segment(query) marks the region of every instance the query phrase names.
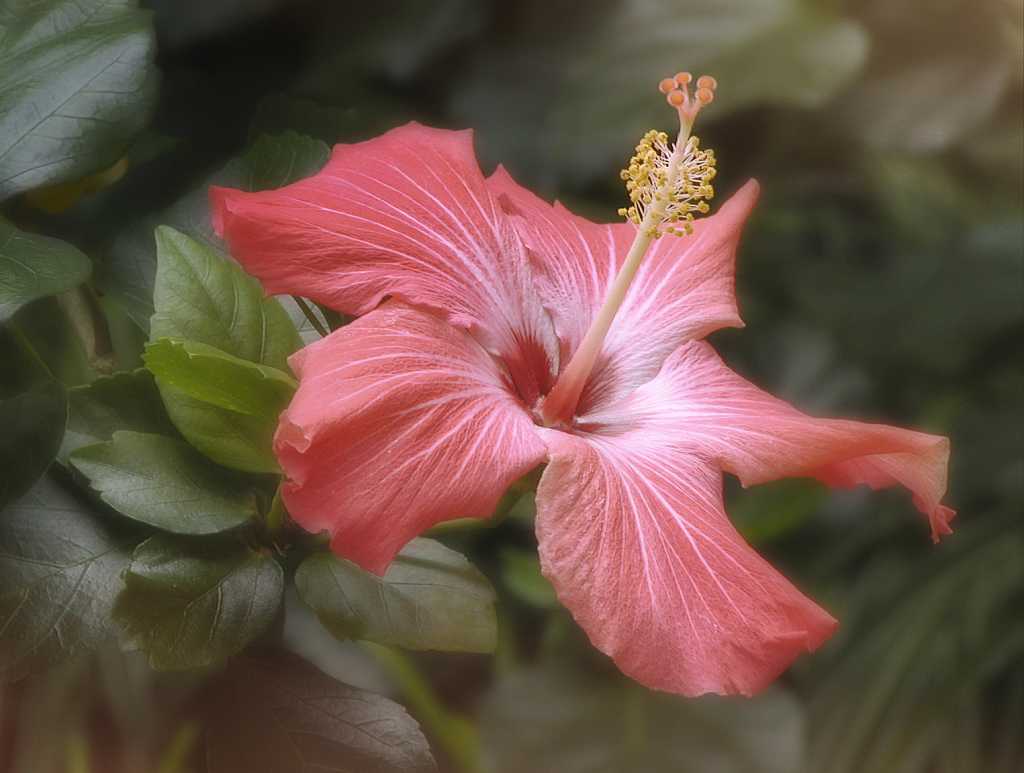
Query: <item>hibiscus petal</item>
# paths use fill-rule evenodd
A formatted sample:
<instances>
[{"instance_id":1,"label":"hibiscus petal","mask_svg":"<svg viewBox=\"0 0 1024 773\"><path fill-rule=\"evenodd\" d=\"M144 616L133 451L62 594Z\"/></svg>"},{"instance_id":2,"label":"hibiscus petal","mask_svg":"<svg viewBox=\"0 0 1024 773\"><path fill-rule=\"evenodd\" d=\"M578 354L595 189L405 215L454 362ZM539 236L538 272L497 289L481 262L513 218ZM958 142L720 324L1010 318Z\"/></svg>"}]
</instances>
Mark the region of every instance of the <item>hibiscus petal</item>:
<instances>
[{"instance_id":1,"label":"hibiscus petal","mask_svg":"<svg viewBox=\"0 0 1024 773\"><path fill-rule=\"evenodd\" d=\"M620 410L639 419L655 417L666 436L687 443L718 460L723 469L736 475L745 486L783 477L812 476L830 485L848 488L863 482L876 489L899 483L912 490L916 506L930 518L933 539L952 532L948 524L955 512L939 503L946 491L949 442L946 438L879 424L811 418L754 386L727 367L708 344L696 341L680 348L667 359L660 374L629 397Z\"/></svg>"},{"instance_id":2,"label":"hibiscus petal","mask_svg":"<svg viewBox=\"0 0 1024 773\"><path fill-rule=\"evenodd\" d=\"M801 652L814 650L831 635L838 622L799 592L740 538L723 511L721 473L712 463L641 428L611 439L544 431L551 458L537 492L537 530L542 567L563 602L597 648L611 656L622 671L648 687L694 696L708 692L751 695L763 690Z\"/></svg>"},{"instance_id":3,"label":"hibiscus petal","mask_svg":"<svg viewBox=\"0 0 1024 773\"><path fill-rule=\"evenodd\" d=\"M411 539L439 522L456 517L489 517L507 487L543 460L546 451L529 416L493 360L472 337L431 314L391 302L300 351L288 361L300 378L299 389L283 414L275 438L275 450L288 479L281 491L289 513L298 524L315 533L326 528L332 536L331 550L368 570L381 575L397 552Z\"/></svg>"},{"instance_id":4,"label":"hibiscus petal","mask_svg":"<svg viewBox=\"0 0 1024 773\"><path fill-rule=\"evenodd\" d=\"M741 326L734 291L734 262L740 231L756 200L759 188L753 179L723 204L717 214L693 221L694 234L683 236L665 235L654 241L613 323L587 390L581 398L580 413L586 413L592 406L621 397L656 374L666 356L685 341L702 338L717 328ZM638 231L632 223L596 224L574 215L557 203L553 207L516 184L502 168L487 181L527 245L542 301L552 315L561 341L563 363L575 352L626 257Z\"/></svg>"},{"instance_id":5,"label":"hibiscus petal","mask_svg":"<svg viewBox=\"0 0 1024 773\"><path fill-rule=\"evenodd\" d=\"M517 379L529 382L531 373L548 373L558 349L549 317L539 305L522 243L486 186L473 154L471 132L451 132L410 124L363 143L335 146L329 164L317 175L277 190L252 193L214 187L210 189L215 230L228 240L232 255L263 283L268 294L296 294L349 314L362 315L376 307L386 295L440 311L454 324L473 330L491 351L505 358ZM535 389L543 392L551 384L541 383Z\"/></svg>"}]
</instances>

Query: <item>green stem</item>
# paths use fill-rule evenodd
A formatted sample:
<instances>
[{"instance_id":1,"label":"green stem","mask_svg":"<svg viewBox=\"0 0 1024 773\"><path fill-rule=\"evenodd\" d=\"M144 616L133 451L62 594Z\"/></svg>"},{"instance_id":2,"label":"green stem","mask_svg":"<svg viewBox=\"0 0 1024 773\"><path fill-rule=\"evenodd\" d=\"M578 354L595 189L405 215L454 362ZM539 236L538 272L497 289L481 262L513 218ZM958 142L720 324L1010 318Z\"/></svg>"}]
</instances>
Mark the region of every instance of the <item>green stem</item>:
<instances>
[{"instance_id":1,"label":"green stem","mask_svg":"<svg viewBox=\"0 0 1024 773\"><path fill-rule=\"evenodd\" d=\"M107 319L91 289L86 283L68 292L58 294L55 298L72 327L88 365L93 375L108 375L116 371L117 365L110 336Z\"/></svg>"},{"instance_id":2,"label":"green stem","mask_svg":"<svg viewBox=\"0 0 1024 773\"><path fill-rule=\"evenodd\" d=\"M201 732L199 724L193 720L189 720L176 732L166 750L157 768L156 773L179 773L186 770L186 761Z\"/></svg>"},{"instance_id":3,"label":"green stem","mask_svg":"<svg viewBox=\"0 0 1024 773\"><path fill-rule=\"evenodd\" d=\"M49 379L55 379L54 375L27 338L14 321L9 319L5 324L15 341L29 360Z\"/></svg>"},{"instance_id":4,"label":"green stem","mask_svg":"<svg viewBox=\"0 0 1024 773\"><path fill-rule=\"evenodd\" d=\"M67 768L68 773L90 773L92 769L87 739L81 731L77 730L72 733L70 738L68 739Z\"/></svg>"},{"instance_id":5,"label":"green stem","mask_svg":"<svg viewBox=\"0 0 1024 773\"><path fill-rule=\"evenodd\" d=\"M276 491L269 511L266 518L265 525L267 535L273 539L277 538L280 534L284 526L286 510L281 495L280 484Z\"/></svg>"},{"instance_id":6,"label":"green stem","mask_svg":"<svg viewBox=\"0 0 1024 773\"><path fill-rule=\"evenodd\" d=\"M330 331L323 325L303 298L296 296L292 296L302 312L315 329L322 337L326 337Z\"/></svg>"},{"instance_id":7,"label":"green stem","mask_svg":"<svg viewBox=\"0 0 1024 773\"><path fill-rule=\"evenodd\" d=\"M626 684L625 689L623 712L623 749L627 762L635 762L641 755L647 744L646 695L645 691L636 684Z\"/></svg>"},{"instance_id":8,"label":"green stem","mask_svg":"<svg viewBox=\"0 0 1024 773\"><path fill-rule=\"evenodd\" d=\"M479 744L474 727L465 717L452 712L445 707L431 686L408 656L398 650L363 641L362 646L384 665L398 684L417 717L443 749L461 773L484 773L479 758Z\"/></svg>"}]
</instances>

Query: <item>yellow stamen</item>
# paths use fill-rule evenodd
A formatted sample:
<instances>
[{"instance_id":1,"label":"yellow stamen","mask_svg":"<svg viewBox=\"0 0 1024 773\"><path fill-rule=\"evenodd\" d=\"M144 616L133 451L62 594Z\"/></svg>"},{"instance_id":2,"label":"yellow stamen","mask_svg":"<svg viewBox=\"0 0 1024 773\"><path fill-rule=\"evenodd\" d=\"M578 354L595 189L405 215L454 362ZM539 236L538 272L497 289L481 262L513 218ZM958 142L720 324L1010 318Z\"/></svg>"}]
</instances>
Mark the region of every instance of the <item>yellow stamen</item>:
<instances>
[{"instance_id":1,"label":"yellow stamen","mask_svg":"<svg viewBox=\"0 0 1024 773\"><path fill-rule=\"evenodd\" d=\"M689 73L679 73L673 78L664 79L659 85L669 104L676 108L680 119L680 129L673 147L669 149L667 134L655 131L648 132L641 141L629 166L622 174L633 206L619 211L638 226L637 235L611 288L579 347L551 390L538 407L538 414L546 426L570 426L577 404L602 347L605 337L651 243L664 233L680 235L692 232L693 212L704 213L708 211L707 200L713 196L711 181L715 175L714 156L711 150L700 150L697 139L689 135L699 109L712 101L716 83L709 75L698 78L696 92L691 97L689 87L692 77Z\"/></svg>"}]
</instances>

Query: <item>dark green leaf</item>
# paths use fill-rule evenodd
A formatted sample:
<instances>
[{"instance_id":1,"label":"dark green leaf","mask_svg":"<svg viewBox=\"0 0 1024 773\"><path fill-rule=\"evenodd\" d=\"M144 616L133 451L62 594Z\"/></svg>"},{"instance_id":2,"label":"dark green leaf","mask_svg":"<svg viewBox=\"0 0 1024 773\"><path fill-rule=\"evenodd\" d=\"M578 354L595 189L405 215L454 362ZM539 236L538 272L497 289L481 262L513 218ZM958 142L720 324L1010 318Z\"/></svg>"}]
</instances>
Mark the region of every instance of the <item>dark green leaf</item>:
<instances>
[{"instance_id":1,"label":"dark green leaf","mask_svg":"<svg viewBox=\"0 0 1024 773\"><path fill-rule=\"evenodd\" d=\"M281 650L253 649L234 659L216 685L208 719L207 756L209 773L314 773L431 773L436 770L426 741L415 722L402 707L378 695L333 680L296 655Z\"/></svg>"},{"instance_id":2,"label":"dark green leaf","mask_svg":"<svg viewBox=\"0 0 1024 773\"><path fill-rule=\"evenodd\" d=\"M374 136L387 130L387 125L377 125L381 118L358 108L343 108L328 107L313 101L297 99L289 95L279 93L266 95L258 103L249 128L249 139L260 141L267 134L279 143L290 137L298 136L317 155L323 154L305 142L310 138L318 139L328 148L335 143L342 141L350 142L368 136ZM367 126L367 122L373 122L373 127ZM315 168L311 174L320 170Z\"/></svg>"},{"instance_id":3,"label":"dark green leaf","mask_svg":"<svg viewBox=\"0 0 1024 773\"><path fill-rule=\"evenodd\" d=\"M155 313L150 322L150 338L154 340L165 337L196 341L215 347L236 357L283 370L287 369L286 358L302 345L289 317L276 299L264 298L261 286L238 266L220 257L193 240L169 227L162 226L156 232L158 258L154 292Z\"/></svg>"},{"instance_id":4,"label":"dark green leaf","mask_svg":"<svg viewBox=\"0 0 1024 773\"><path fill-rule=\"evenodd\" d=\"M275 422L297 387L295 380L282 371L234 357L213 347L193 341L184 341L162 338L147 344L143 358L148 369L165 384L199 400Z\"/></svg>"},{"instance_id":5,"label":"dark green leaf","mask_svg":"<svg viewBox=\"0 0 1024 773\"><path fill-rule=\"evenodd\" d=\"M31 491L0 514L0 679L9 680L68 661L96 648L118 632L109 615L122 585L120 576L129 563L132 538L114 533L103 524L103 519L76 500L48 476L43 477Z\"/></svg>"},{"instance_id":6,"label":"dark green leaf","mask_svg":"<svg viewBox=\"0 0 1024 773\"><path fill-rule=\"evenodd\" d=\"M272 449L273 437L278 420L269 420L225 408L197 399L166 385L160 384L160 392L167 410L175 425L190 444L212 460L229 468L256 473L280 473L280 468Z\"/></svg>"},{"instance_id":7,"label":"dark green leaf","mask_svg":"<svg viewBox=\"0 0 1024 773\"><path fill-rule=\"evenodd\" d=\"M98 377L88 384L69 389L68 423L58 457L63 464L71 452L83 446L111 440L115 431L126 430L145 433L177 436L177 431L166 413L152 375L143 368L133 372L118 372L108 376Z\"/></svg>"},{"instance_id":8,"label":"dark green leaf","mask_svg":"<svg viewBox=\"0 0 1024 773\"><path fill-rule=\"evenodd\" d=\"M432 649L469 652L491 652L496 642L495 594L488 582L463 556L431 540L420 538L411 542L396 558L382 578L362 570L353 563L328 553L316 553L300 565L295 580L299 597L316 612L322 624L338 638L367 639L381 644L401 646L410 649Z\"/></svg>"},{"instance_id":9,"label":"dark green leaf","mask_svg":"<svg viewBox=\"0 0 1024 773\"><path fill-rule=\"evenodd\" d=\"M229 540L189 540L169 535L157 535L138 545L125 578L126 588L117 601L113 616L125 625L124 646L128 649L139 649L149 654L150 666L157 670L179 670L207 665L233 656L265 630L275 619L283 594L283 571L273 558L251 550L240 542Z\"/></svg>"},{"instance_id":10,"label":"dark green leaf","mask_svg":"<svg viewBox=\"0 0 1024 773\"><path fill-rule=\"evenodd\" d=\"M171 226L220 257L226 256L223 243L214 235L207 186L213 184L253 191L278 187L316 173L330 154L324 144L289 131L278 137L261 137L245 155L231 162L197 191L184 196L167 210L129 226L120 233L96 270L95 279L98 286L114 298L139 326L148 331L151 317L154 312L153 297L157 263L157 247L153 232L160 225ZM280 367L272 361L262 363Z\"/></svg>"},{"instance_id":11,"label":"dark green leaf","mask_svg":"<svg viewBox=\"0 0 1024 773\"><path fill-rule=\"evenodd\" d=\"M182 534L209 534L225 531L245 524L256 515L255 497L242 477L214 467L206 459L187 444L169 437L126 431L114 432L113 441L82 447L69 456L71 466L86 477L105 502L126 516L161 529Z\"/></svg>"},{"instance_id":12,"label":"dark green leaf","mask_svg":"<svg viewBox=\"0 0 1024 773\"><path fill-rule=\"evenodd\" d=\"M63 385L55 380L43 384L25 393L0 403L0 510L27 492L53 461L61 442L68 416L68 395Z\"/></svg>"},{"instance_id":13,"label":"dark green leaf","mask_svg":"<svg viewBox=\"0 0 1024 773\"><path fill-rule=\"evenodd\" d=\"M260 135L241 158L231 161L217 177L219 185L233 187L250 192L277 189L296 181L308 178L320 171L330 158L330 148L322 141L290 131L285 131L279 136Z\"/></svg>"},{"instance_id":14,"label":"dark green leaf","mask_svg":"<svg viewBox=\"0 0 1024 773\"><path fill-rule=\"evenodd\" d=\"M165 211L140 220L121 230L95 269L93 279L97 287L114 299L142 330L148 332L154 309L153 297L157 265L157 250L154 230L161 225L169 225L191 237L216 254L226 256L223 246L213 232L208 194L204 186L203 190L186 195Z\"/></svg>"},{"instance_id":15,"label":"dark green leaf","mask_svg":"<svg viewBox=\"0 0 1024 773\"><path fill-rule=\"evenodd\" d=\"M136 134L143 128L155 95L157 74L151 62L154 42L149 13L138 10L133 0L8 0L0 10L0 199L36 187L80 179L112 166L125 152Z\"/></svg>"},{"instance_id":16,"label":"dark green leaf","mask_svg":"<svg viewBox=\"0 0 1024 773\"><path fill-rule=\"evenodd\" d=\"M7 320L23 305L33 300L74 289L88 277L92 268L90 259L73 246L61 240L20 231L7 221L0 217L0 322Z\"/></svg>"}]
</instances>

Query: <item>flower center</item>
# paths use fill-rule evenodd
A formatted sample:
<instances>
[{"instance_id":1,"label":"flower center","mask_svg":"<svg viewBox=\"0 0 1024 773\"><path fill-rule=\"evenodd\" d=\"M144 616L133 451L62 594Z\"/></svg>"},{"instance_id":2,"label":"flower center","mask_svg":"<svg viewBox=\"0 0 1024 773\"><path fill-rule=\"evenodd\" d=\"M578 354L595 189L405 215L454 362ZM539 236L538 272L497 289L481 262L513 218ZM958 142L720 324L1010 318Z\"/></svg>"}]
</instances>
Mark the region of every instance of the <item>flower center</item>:
<instances>
[{"instance_id":1,"label":"flower center","mask_svg":"<svg viewBox=\"0 0 1024 773\"><path fill-rule=\"evenodd\" d=\"M536 411L546 427L570 427L580 397L601 351L604 340L649 247L655 239L666 233L679 235L692 233L693 212L704 213L708 211L707 200L714 194L710 182L715 174L713 151L699 149L698 139L689 135L700 108L712 101L716 82L709 75L698 78L695 92L689 93L692 76L688 73L679 73L673 78L665 78L659 85L669 104L676 108L680 118L680 129L673 147L669 148L667 134L655 131L648 132L641 141L628 168L622 172L633 206L619 211L638 226L636 237L602 305L574 355Z\"/></svg>"}]
</instances>

